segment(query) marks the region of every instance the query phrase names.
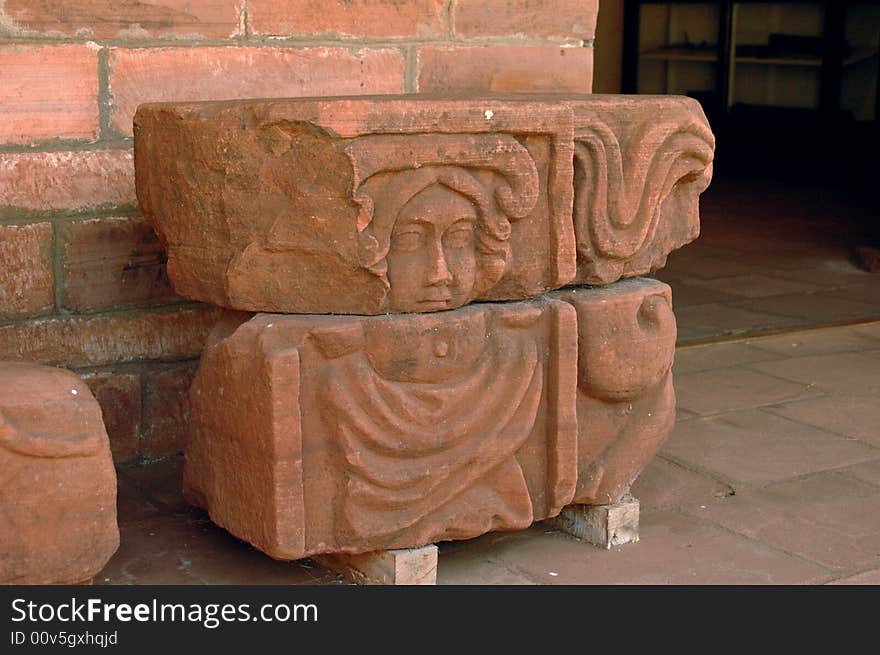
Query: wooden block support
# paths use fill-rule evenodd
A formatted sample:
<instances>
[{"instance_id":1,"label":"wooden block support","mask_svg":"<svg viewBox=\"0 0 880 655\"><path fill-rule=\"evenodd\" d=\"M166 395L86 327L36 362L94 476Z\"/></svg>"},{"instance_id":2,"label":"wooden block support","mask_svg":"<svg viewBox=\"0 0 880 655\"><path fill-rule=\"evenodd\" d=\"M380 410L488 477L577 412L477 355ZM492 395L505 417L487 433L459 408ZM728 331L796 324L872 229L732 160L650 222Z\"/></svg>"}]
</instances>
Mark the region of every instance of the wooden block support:
<instances>
[{"instance_id":1,"label":"wooden block support","mask_svg":"<svg viewBox=\"0 0 880 655\"><path fill-rule=\"evenodd\" d=\"M382 585L436 585L438 550L435 545L431 544L420 548L385 550L355 555L335 554L318 556L311 558L321 565L341 573L356 584Z\"/></svg>"},{"instance_id":2,"label":"wooden block support","mask_svg":"<svg viewBox=\"0 0 880 655\"><path fill-rule=\"evenodd\" d=\"M615 546L639 541L638 529L639 521L639 501L628 495L613 505L571 505L563 509L559 516L551 520L552 525L560 530L592 544L608 549Z\"/></svg>"}]
</instances>

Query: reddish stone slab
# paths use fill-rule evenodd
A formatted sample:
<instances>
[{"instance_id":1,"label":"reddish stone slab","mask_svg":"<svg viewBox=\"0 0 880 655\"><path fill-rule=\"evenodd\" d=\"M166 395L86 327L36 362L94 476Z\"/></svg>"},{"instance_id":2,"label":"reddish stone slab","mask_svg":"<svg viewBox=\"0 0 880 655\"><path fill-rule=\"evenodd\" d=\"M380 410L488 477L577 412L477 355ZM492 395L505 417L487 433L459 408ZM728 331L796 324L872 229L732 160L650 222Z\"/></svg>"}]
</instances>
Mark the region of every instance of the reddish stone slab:
<instances>
[{"instance_id":1,"label":"reddish stone slab","mask_svg":"<svg viewBox=\"0 0 880 655\"><path fill-rule=\"evenodd\" d=\"M0 516L0 583L27 584L69 584L88 580L101 570L120 544L116 519L116 478L100 408L85 383L69 371L27 363L0 362Z\"/></svg>"},{"instance_id":2,"label":"reddish stone slab","mask_svg":"<svg viewBox=\"0 0 880 655\"><path fill-rule=\"evenodd\" d=\"M115 38L131 40L162 38L227 38L239 32L241 5L240 0L159 0L134 1L104 0L6 0L0 11L0 35L5 31L12 36L34 36L39 35L107 39Z\"/></svg>"},{"instance_id":3,"label":"reddish stone slab","mask_svg":"<svg viewBox=\"0 0 880 655\"><path fill-rule=\"evenodd\" d=\"M177 299L165 272L165 252L153 230L140 217L105 217L66 222L58 227L63 285L62 305L66 308L79 311L125 305L173 301Z\"/></svg>"},{"instance_id":4,"label":"reddish stone slab","mask_svg":"<svg viewBox=\"0 0 880 655\"><path fill-rule=\"evenodd\" d=\"M77 211L124 206L132 206L136 203L133 158L131 150L99 150L95 151L68 151L9 153L0 153L0 215L19 215L23 212L64 211Z\"/></svg>"},{"instance_id":5,"label":"reddish stone slab","mask_svg":"<svg viewBox=\"0 0 880 655\"><path fill-rule=\"evenodd\" d=\"M593 48L532 45L494 44L485 46L433 46L420 48L418 55L419 69L418 90L423 93L546 92L559 92L588 93L592 90Z\"/></svg>"},{"instance_id":6,"label":"reddish stone slab","mask_svg":"<svg viewBox=\"0 0 880 655\"><path fill-rule=\"evenodd\" d=\"M240 314L218 327L203 357L190 393L191 412L184 473L184 493L191 501L206 508L215 522L278 559L297 559L311 554L415 547L440 540L469 538L495 529L517 529L558 513L573 497L577 476L575 399L576 357L574 309L564 302L544 299L523 303L475 305L452 312L371 317L300 316L260 314L236 328Z\"/></svg>"},{"instance_id":7,"label":"reddish stone slab","mask_svg":"<svg viewBox=\"0 0 880 655\"><path fill-rule=\"evenodd\" d=\"M294 96L399 93L403 91L403 56L400 50L392 48L364 48L356 51L340 47L279 48L278 47L220 47L112 48L110 54L111 121L116 130L125 135L131 135L133 116L140 103L172 101L215 100L238 98L265 98Z\"/></svg>"},{"instance_id":8,"label":"reddish stone slab","mask_svg":"<svg viewBox=\"0 0 880 655\"><path fill-rule=\"evenodd\" d=\"M458 0L452 6L454 33L469 37L509 37L515 35L530 38L547 38L588 40L594 38L599 5L598 0Z\"/></svg>"},{"instance_id":9,"label":"reddish stone slab","mask_svg":"<svg viewBox=\"0 0 880 655\"><path fill-rule=\"evenodd\" d=\"M572 180L571 112L564 104L523 100L376 96L363 98L293 99L141 106L136 118L135 148L137 185L141 207L168 248L168 275L180 295L240 310L304 313L348 313L421 312L455 308L473 300L525 299L567 283L575 274L574 234L571 220Z\"/></svg>"},{"instance_id":10,"label":"reddish stone slab","mask_svg":"<svg viewBox=\"0 0 880 655\"><path fill-rule=\"evenodd\" d=\"M0 319L31 315L51 309L54 304L54 273L52 263L53 227L47 222L22 225L0 225Z\"/></svg>"},{"instance_id":11,"label":"reddish stone slab","mask_svg":"<svg viewBox=\"0 0 880 655\"><path fill-rule=\"evenodd\" d=\"M54 138L92 140L97 139L99 130L98 90L98 47L92 44L36 45L11 44L0 47L0 144L28 144Z\"/></svg>"},{"instance_id":12,"label":"reddish stone slab","mask_svg":"<svg viewBox=\"0 0 880 655\"><path fill-rule=\"evenodd\" d=\"M670 432L675 416L671 369L676 334L667 285L651 280L629 280L601 289L566 290L521 303L476 304L449 312L368 317L228 313L213 333L190 391L190 416L183 490L188 499L208 510L213 521L278 559L296 559L314 554L411 548L441 540L470 538L493 530L524 528L536 520L556 516L569 502L608 504L618 502Z\"/></svg>"},{"instance_id":13,"label":"reddish stone slab","mask_svg":"<svg viewBox=\"0 0 880 655\"><path fill-rule=\"evenodd\" d=\"M606 284L623 277L631 277L661 268L670 252L699 236L699 196L711 181L715 139L698 102L690 98L671 96L634 96L598 95L587 100L571 101L575 126L574 221L577 238L578 273L574 281L580 284Z\"/></svg>"},{"instance_id":14,"label":"reddish stone slab","mask_svg":"<svg viewBox=\"0 0 880 655\"><path fill-rule=\"evenodd\" d=\"M141 454L151 457L161 457L180 453L184 447L186 429L188 418L188 407L187 396L195 371L195 362L165 366L144 373L144 424L142 438Z\"/></svg>"},{"instance_id":15,"label":"reddish stone slab","mask_svg":"<svg viewBox=\"0 0 880 655\"><path fill-rule=\"evenodd\" d=\"M171 310L138 310L79 316L56 316L17 322L0 326L0 358L14 360L28 360L74 367L100 366L122 362L146 359L178 359L196 357L201 353L204 343L218 316L219 310L213 307L193 306Z\"/></svg>"},{"instance_id":16,"label":"reddish stone slab","mask_svg":"<svg viewBox=\"0 0 880 655\"><path fill-rule=\"evenodd\" d=\"M107 432L114 461L123 462L133 459L138 455L140 448L141 408L141 382L140 375L133 373L123 373L101 372L82 375L82 379L90 388L101 408L104 424Z\"/></svg>"},{"instance_id":17,"label":"reddish stone slab","mask_svg":"<svg viewBox=\"0 0 880 655\"><path fill-rule=\"evenodd\" d=\"M254 34L278 36L316 36L332 38L442 36L444 28L443 19L445 0L408 0L404 2L397 0L248 0L249 25Z\"/></svg>"}]
</instances>

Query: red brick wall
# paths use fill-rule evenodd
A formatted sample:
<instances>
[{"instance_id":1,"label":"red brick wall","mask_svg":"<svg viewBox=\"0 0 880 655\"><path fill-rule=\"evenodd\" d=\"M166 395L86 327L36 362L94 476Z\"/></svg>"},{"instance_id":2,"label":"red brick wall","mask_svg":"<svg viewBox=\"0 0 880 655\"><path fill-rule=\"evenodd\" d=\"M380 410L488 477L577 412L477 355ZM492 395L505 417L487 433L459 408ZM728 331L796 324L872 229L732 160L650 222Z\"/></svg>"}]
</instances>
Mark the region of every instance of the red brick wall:
<instances>
[{"instance_id":1,"label":"red brick wall","mask_svg":"<svg viewBox=\"0 0 880 655\"><path fill-rule=\"evenodd\" d=\"M164 253L153 232L141 220L134 195L131 133L132 117L139 102L248 97L495 90L591 90L592 44L599 0L96 0L6 0L0 3L0 359L25 358L69 367L83 375L101 403L116 461L169 455L181 450L186 392L205 337L218 311L174 295L164 271Z\"/></svg>"}]
</instances>

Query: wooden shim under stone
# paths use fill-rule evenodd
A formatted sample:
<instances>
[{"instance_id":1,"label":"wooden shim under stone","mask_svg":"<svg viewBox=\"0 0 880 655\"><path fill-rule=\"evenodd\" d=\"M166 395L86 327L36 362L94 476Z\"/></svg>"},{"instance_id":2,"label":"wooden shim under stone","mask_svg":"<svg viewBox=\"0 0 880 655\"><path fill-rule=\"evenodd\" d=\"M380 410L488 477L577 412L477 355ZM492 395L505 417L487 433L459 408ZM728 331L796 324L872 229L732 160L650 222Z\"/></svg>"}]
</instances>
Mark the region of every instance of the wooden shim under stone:
<instances>
[{"instance_id":1,"label":"wooden shim under stone","mask_svg":"<svg viewBox=\"0 0 880 655\"><path fill-rule=\"evenodd\" d=\"M355 555L333 554L318 556L311 558L321 565L341 573L356 584L382 585L436 585L438 550L435 545L431 544L420 548L384 550Z\"/></svg>"},{"instance_id":2,"label":"wooden shim under stone","mask_svg":"<svg viewBox=\"0 0 880 655\"><path fill-rule=\"evenodd\" d=\"M639 523L639 502L635 498L626 497L612 505L571 505L563 509L559 516L551 520L552 525L560 530L592 544L609 549L616 546L639 541L638 527Z\"/></svg>"}]
</instances>

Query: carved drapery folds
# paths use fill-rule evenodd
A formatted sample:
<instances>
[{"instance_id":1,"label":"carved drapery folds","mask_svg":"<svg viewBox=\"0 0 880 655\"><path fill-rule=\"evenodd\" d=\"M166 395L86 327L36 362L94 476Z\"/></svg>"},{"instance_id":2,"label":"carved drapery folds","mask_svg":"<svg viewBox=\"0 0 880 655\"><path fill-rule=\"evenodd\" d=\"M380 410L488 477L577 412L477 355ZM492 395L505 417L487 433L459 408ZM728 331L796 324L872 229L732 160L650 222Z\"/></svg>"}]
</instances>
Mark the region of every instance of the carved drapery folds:
<instances>
[{"instance_id":1,"label":"carved drapery folds","mask_svg":"<svg viewBox=\"0 0 880 655\"><path fill-rule=\"evenodd\" d=\"M686 98L609 96L525 95L460 100L413 96L242 101L141 106L135 118L135 150L138 196L142 209L167 246L169 274L179 294L239 310L304 313L374 314L451 309L478 300L523 300L570 283L603 284L660 268L669 252L698 235L698 196L710 181L714 141L698 103Z\"/></svg>"}]
</instances>

